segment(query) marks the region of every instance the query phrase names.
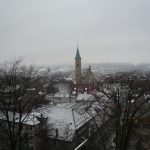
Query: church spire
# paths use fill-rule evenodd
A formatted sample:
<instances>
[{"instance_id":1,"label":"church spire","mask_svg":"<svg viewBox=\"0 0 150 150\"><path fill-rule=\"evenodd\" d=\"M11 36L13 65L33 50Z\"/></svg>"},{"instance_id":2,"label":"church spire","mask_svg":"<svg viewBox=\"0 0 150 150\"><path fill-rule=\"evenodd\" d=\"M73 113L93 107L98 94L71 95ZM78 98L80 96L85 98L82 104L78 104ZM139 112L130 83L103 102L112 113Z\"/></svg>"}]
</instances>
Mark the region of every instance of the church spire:
<instances>
[{"instance_id":1,"label":"church spire","mask_svg":"<svg viewBox=\"0 0 150 150\"><path fill-rule=\"evenodd\" d=\"M74 58L78 59L81 59L79 49L77 44L77 46L76 57Z\"/></svg>"},{"instance_id":2,"label":"church spire","mask_svg":"<svg viewBox=\"0 0 150 150\"><path fill-rule=\"evenodd\" d=\"M79 86L81 86L82 82L82 77L81 64L81 59L78 46L77 44L77 48L75 60L75 74L76 84Z\"/></svg>"}]
</instances>

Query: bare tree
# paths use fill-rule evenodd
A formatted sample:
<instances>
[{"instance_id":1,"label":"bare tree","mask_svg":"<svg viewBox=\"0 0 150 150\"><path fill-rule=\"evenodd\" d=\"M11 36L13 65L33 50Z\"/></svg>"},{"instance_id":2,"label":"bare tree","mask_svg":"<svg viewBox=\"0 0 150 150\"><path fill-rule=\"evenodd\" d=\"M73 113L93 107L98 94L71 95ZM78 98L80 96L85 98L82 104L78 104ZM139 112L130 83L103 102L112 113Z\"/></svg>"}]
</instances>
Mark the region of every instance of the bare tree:
<instances>
[{"instance_id":1,"label":"bare tree","mask_svg":"<svg viewBox=\"0 0 150 150\"><path fill-rule=\"evenodd\" d=\"M46 89L46 93L51 94L52 94L53 97L57 91L58 93L58 89L54 86L54 81L49 81L49 83Z\"/></svg>"},{"instance_id":2,"label":"bare tree","mask_svg":"<svg viewBox=\"0 0 150 150\"><path fill-rule=\"evenodd\" d=\"M22 150L23 148L22 146L24 142L23 132L23 125L29 116L32 110L36 104L36 99L41 87L38 83L39 79L35 67L31 66L28 67L21 64L22 60L23 59L19 59L11 63L6 62L0 66L0 120L1 118L0 125L0 129L2 134L3 132L3 137L7 137L7 149L12 150Z\"/></svg>"},{"instance_id":3,"label":"bare tree","mask_svg":"<svg viewBox=\"0 0 150 150\"><path fill-rule=\"evenodd\" d=\"M117 150L127 150L130 143L132 132L135 126L134 126L136 121L137 122L139 118L150 113L149 108L150 110L150 102L149 104L150 98L150 94L149 96L150 90L150 83L149 79L141 80L141 73L137 72L131 72L127 73L116 73L118 74L112 76L108 79L103 82L103 86L101 86L101 91L112 101L113 105L109 105L105 102L105 107L107 107L113 111L115 123L114 129L115 131L115 136L114 141L115 145L113 148Z\"/></svg>"}]
</instances>

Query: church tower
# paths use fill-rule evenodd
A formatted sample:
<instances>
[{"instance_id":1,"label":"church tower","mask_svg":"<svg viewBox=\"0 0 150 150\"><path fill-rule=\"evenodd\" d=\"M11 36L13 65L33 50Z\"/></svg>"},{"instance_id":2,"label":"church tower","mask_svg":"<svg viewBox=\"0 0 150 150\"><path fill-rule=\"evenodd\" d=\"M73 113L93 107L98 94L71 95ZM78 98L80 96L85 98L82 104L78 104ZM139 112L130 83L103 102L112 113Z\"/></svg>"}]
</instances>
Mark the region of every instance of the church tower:
<instances>
[{"instance_id":1,"label":"church tower","mask_svg":"<svg viewBox=\"0 0 150 150\"><path fill-rule=\"evenodd\" d=\"M75 76L76 84L80 86L82 83L82 79L81 66L81 59L78 46L77 47L77 48L75 60Z\"/></svg>"}]
</instances>

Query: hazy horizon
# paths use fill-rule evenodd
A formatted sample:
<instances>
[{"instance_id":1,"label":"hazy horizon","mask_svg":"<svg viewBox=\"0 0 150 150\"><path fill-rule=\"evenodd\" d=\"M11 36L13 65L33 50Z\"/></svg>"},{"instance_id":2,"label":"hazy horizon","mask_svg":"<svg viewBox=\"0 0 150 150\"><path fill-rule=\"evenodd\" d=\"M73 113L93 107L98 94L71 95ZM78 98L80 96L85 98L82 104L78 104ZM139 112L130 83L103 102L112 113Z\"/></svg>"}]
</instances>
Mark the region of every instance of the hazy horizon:
<instances>
[{"instance_id":1,"label":"hazy horizon","mask_svg":"<svg viewBox=\"0 0 150 150\"><path fill-rule=\"evenodd\" d=\"M1 51L0 61L15 59L20 56L25 57L25 62L29 64L45 65L58 64L73 64L76 51L77 41L79 44L79 48L83 63L131 63L135 64L140 63L150 63L149 57L150 53L150 1L148 0L140 1L142 0L128 0L124 1L116 0L112 1L96 0L43 0L28 0L24 1L16 0L11 1L0 1L0 53Z\"/></svg>"}]
</instances>

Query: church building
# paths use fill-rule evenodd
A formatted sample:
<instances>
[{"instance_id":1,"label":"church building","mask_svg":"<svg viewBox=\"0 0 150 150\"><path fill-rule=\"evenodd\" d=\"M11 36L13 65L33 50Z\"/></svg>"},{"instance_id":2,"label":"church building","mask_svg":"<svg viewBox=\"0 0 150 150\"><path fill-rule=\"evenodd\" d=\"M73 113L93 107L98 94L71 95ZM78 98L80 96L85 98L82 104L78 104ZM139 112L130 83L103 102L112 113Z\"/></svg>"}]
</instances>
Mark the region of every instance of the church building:
<instances>
[{"instance_id":1,"label":"church building","mask_svg":"<svg viewBox=\"0 0 150 150\"><path fill-rule=\"evenodd\" d=\"M76 88L80 89L81 90L82 88L82 91L85 91L85 89L91 90L95 88L97 83L95 76L93 73L90 64L89 66L84 73L83 71L82 73L82 67L81 58L78 46L77 45L77 49L75 59L75 84Z\"/></svg>"}]
</instances>

